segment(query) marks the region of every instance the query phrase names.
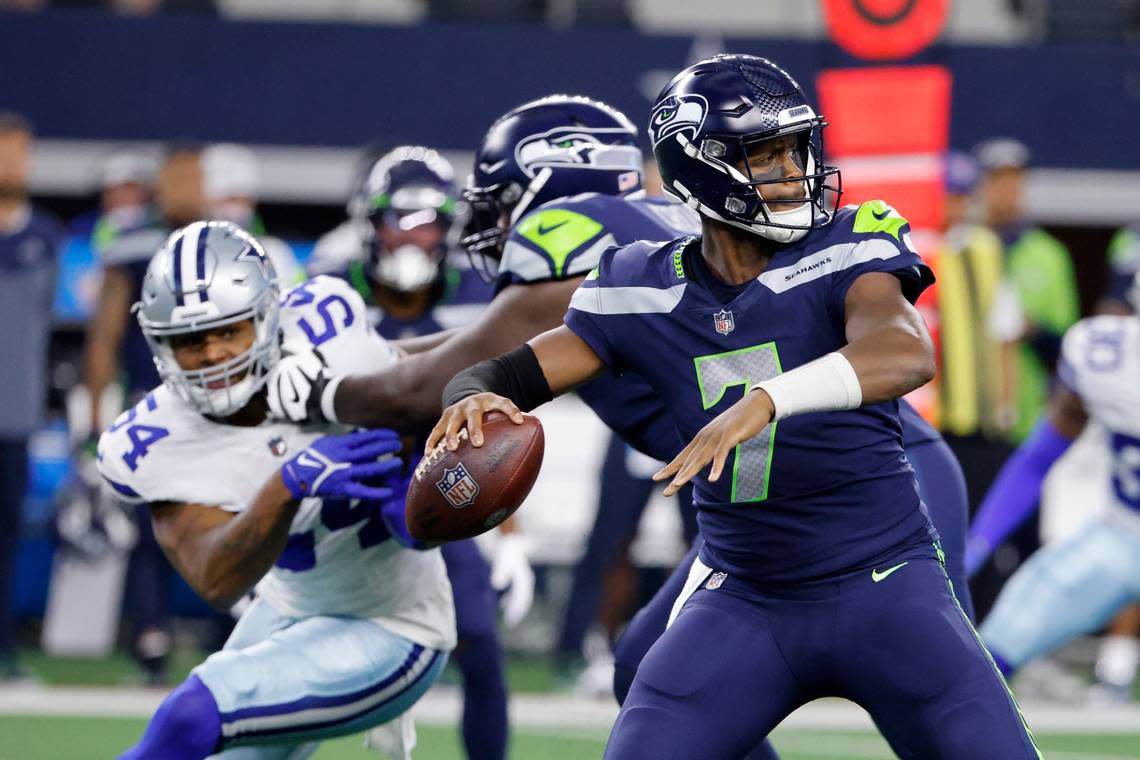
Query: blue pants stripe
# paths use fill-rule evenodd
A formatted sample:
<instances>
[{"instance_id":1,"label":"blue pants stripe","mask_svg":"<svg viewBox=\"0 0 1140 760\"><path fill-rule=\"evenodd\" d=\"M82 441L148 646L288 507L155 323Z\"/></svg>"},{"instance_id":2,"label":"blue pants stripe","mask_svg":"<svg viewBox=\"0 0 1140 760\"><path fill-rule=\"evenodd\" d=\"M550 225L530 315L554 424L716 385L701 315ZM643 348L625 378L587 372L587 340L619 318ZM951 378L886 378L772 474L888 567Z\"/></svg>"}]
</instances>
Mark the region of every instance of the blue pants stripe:
<instances>
[{"instance_id":1,"label":"blue pants stripe","mask_svg":"<svg viewBox=\"0 0 1140 760\"><path fill-rule=\"evenodd\" d=\"M326 697L307 697L287 703L247 708L222 715L222 732L226 746L280 741L283 736L290 735L297 739L312 739L347 733L374 725L384 721L375 719L376 713L397 706L392 715L397 715L418 698L442 668L447 654L416 645L400 667L372 686L349 694ZM409 701L409 705L400 705L400 701Z\"/></svg>"}]
</instances>

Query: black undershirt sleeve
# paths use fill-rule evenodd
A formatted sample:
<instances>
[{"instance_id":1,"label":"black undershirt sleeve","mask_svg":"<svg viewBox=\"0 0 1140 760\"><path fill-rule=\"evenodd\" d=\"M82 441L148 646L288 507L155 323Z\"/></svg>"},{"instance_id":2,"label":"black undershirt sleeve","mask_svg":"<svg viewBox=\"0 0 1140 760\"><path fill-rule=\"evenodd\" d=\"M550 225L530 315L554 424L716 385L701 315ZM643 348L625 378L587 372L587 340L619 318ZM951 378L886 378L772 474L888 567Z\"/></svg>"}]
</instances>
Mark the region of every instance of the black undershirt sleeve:
<instances>
[{"instance_id":1,"label":"black undershirt sleeve","mask_svg":"<svg viewBox=\"0 0 1140 760\"><path fill-rule=\"evenodd\" d=\"M478 393L489 392L511 399L522 411L527 412L551 400L553 396L541 367L531 347L526 343L510 352L476 364L455 375L447 384L443 392L443 408L448 407L464 398Z\"/></svg>"}]
</instances>

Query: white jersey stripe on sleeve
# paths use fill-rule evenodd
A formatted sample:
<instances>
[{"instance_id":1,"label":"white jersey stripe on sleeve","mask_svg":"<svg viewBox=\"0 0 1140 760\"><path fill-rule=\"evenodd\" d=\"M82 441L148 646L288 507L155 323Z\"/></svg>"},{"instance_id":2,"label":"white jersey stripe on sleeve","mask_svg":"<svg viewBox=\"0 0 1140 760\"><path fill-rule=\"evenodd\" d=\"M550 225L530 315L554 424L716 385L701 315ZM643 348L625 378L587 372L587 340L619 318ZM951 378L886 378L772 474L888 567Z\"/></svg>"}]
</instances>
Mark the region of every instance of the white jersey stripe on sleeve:
<instances>
[{"instance_id":1,"label":"white jersey stripe on sleeve","mask_svg":"<svg viewBox=\"0 0 1140 760\"><path fill-rule=\"evenodd\" d=\"M679 304L687 286L686 282L664 289L634 286L628 287L580 287L573 295L569 307L588 313L604 315L669 313Z\"/></svg>"},{"instance_id":2,"label":"white jersey stripe on sleeve","mask_svg":"<svg viewBox=\"0 0 1140 760\"><path fill-rule=\"evenodd\" d=\"M886 260L900 255L900 250L893 244L883 239L870 239L856 243L845 243L834 245L802 258L793 264L766 271L757 278L761 283L776 293L783 293L797 286L812 282L825 276L874 260Z\"/></svg>"}]
</instances>

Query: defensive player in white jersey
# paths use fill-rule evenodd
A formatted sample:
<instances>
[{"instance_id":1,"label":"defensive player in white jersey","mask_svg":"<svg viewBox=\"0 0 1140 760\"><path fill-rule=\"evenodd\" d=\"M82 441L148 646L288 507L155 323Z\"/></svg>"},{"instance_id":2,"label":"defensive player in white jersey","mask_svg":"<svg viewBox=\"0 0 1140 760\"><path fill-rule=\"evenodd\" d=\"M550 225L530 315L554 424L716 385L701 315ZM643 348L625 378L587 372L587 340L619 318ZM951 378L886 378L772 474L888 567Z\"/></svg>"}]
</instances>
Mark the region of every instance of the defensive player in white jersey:
<instances>
[{"instance_id":1,"label":"defensive player in white jersey","mask_svg":"<svg viewBox=\"0 0 1140 760\"><path fill-rule=\"evenodd\" d=\"M1033 555L1007 583L980 631L996 661L1007 674L1078 635L1097 630L1125 605L1140 599L1140 319L1135 315L1102 315L1080 321L1064 335L1057 383L1047 413L1032 435L1009 460L994 483L970 529L968 564L976 568L1036 506L1045 474L1092 419L1106 429L1110 449L1111 507L1073 536L1050 544ZM1138 274L1129 297L1140 308L1140 278Z\"/></svg>"},{"instance_id":2,"label":"defensive player in white jersey","mask_svg":"<svg viewBox=\"0 0 1140 760\"><path fill-rule=\"evenodd\" d=\"M164 382L101 436L98 466L109 483L125 500L148 503L160 545L193 588L214 606L228 607L256 585L257 598L242 616L225 648L207 659L160 706L141 741L122 757L196 760L218 753L224 758L293 759L310 756L317 740L386 725L369 733L370 745L392 758L407 759L415 733L405 712L437 677L456 638L452 596L439 551L416 551L403 522L405 484L397 434L384 430L348 433L339 425L298 426L268 420L263 388L267 374L284 351L318 351L341 372L376 370L395 359L395 351L370 328L361 298L341 280L321 276L279 296L273 269L258 243L242 229L226 222L199 222L175 231L151 261L136 310Z\"/></svg>"}]
</instances>

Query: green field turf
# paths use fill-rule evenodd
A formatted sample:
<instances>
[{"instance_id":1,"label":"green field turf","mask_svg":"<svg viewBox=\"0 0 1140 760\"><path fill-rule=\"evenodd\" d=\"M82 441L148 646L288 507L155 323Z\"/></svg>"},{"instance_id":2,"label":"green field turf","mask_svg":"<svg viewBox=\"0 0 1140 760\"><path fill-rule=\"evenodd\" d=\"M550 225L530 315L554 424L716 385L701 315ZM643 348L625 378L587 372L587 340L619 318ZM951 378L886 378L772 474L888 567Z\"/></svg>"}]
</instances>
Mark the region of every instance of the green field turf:
<instances>
[{"instance_id":1,"label":"green field turf","mask_svg":"<svg viewBox=\"0 0 1140 760\"><path fill-rule=\"evenodd\" d=\"M19 660L23 668L40 683L47 686L140 686L144 677L129 656L121 652L100 658L50 656L34 649L25 649L20 652ZM548 692L556 688L556 676L550 658L514 655L507 660L508 682L512 693L531 693ZM191 669L206 658L207 654L196 650L179 649L173 653L168 671L168 683L172 687L184 679ZM442 682L458 682L458 676L453 663L449 663Z\"/></svg>"},{"instance_id":2,"label":"green field turf","mask_svg":"<svg viewBox=\"0 0 1140 760\"><path fill-rule=\"evenodd\" d=\"M138 738L147 722L140 719L44 717L40 716L0 716L0 760L94 760L113 757ZM780 729L773 737L783 760L888 760L893 757L880 738L868 732ZM546 729L530 728L514 731L511 756L516 760L575 760L601 757L605 733L555 728ZM1140 760L1140 734L1128 735L1039 735L1039 743L1047 760ZM416 760L462 760L456 730L437 726L420 726ZM359 738L352 737L327 743L315 756L319 760L365 760L379 756L362 749Z\"/></svg>"}]
</instances>

